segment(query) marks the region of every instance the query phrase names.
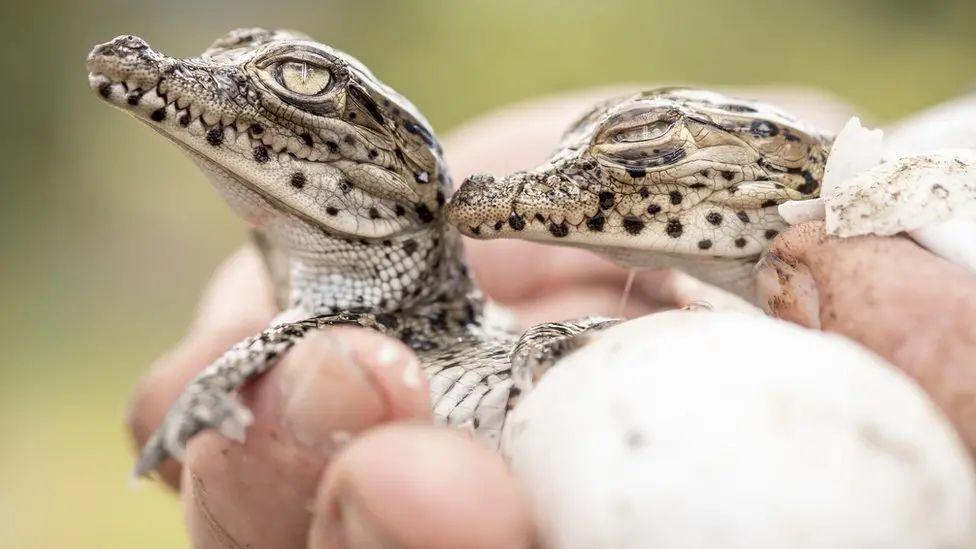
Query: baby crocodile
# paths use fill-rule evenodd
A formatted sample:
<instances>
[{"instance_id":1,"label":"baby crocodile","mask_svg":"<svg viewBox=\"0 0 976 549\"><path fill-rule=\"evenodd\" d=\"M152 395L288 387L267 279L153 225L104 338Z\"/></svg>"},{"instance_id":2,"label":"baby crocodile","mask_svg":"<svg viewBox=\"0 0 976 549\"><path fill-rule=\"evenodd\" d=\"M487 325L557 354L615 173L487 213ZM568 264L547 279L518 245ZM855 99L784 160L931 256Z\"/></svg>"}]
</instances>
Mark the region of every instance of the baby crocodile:
<instances>
[{"instance_id":1,"label":"baby crocodile","mask_svg":"<svg viewBox=\"0 0 976 549\"><path fill-rule=\"evenodd\" d=\"M663 88L602 102L576 122L565 135L554 154L538 168L497 179L480 173L466 179L448 206L448 218L462 233L477 238L516 238L587 248L630 267L676 268L753 300L754 294L751 269L770 242L786 225L775 208L784 201L817 197L831 140L770 106L696 89Z\"/></svg>"},{"instance_id":2,"label":"baby crocodile","mask_svg":"<svg viewBox=\"0 0 976 549\"><path fill-rule=\"evenodd\" d=\"M593 319L539 326L521 339L504 324L485 315L484 301L464 266L459 236L445 222L442 213L450 183L439 146L427 122L410 102L382 83L355 58L295 32L247 28L231 32L194 59L174 59L158 53L139 37L123 36L94 48L88 58L89 83L99 96L136 117L179 146L199 166L230 206L254 227L286 308L270 328L233 346L189 384L142 451L135 472L146 475L168 456L180 457L190 436L210 427L240 440L251 415L234 397L236 387L264 371L309 330L335 325L359 325L399 338L416 351L430 377L434 416L444 423L468 426L487 438L496 440L515 395L510 358L513 350L525 366L534 359L557 356L568 336L610 321Z\"/></svg>"}]
</instances>

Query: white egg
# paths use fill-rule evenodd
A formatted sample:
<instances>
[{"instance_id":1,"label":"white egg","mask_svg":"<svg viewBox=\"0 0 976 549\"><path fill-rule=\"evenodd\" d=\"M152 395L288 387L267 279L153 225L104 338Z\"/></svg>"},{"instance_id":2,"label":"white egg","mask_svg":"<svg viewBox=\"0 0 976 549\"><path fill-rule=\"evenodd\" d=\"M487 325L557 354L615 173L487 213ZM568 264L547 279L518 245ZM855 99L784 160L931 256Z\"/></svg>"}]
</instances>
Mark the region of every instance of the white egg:
<instances>
[{"instance_id":1,"label":"white egg","mask_svg":"<svg viewBox=\"0 0 976 549\"><path fill-rule=\"evenodd\" d=\"M545 546L553 549L598 548L712 549L717 548L971 548L976 546L976 477L967 453L942 415L911 380L868 351L845 339L752 314L674 311L644 317L609 329L585 347L562 360L514 410L505 428L503 447L532 500Z\"/></svg>"}]
</instances>

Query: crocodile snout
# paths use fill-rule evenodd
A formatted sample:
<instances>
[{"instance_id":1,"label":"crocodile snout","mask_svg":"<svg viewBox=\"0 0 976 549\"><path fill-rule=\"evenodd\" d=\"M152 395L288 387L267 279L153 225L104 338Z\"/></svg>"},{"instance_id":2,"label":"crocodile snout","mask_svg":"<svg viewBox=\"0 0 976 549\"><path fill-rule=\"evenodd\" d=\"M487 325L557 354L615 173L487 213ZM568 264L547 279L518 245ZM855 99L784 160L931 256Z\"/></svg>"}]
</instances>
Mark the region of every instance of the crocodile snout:
<instances>
[{"instance_id":1,"label":"crocodile snout","mask_svg":"<svg viewBox=\"0 0 976 549\"><path fill-rule=\"evenodd\" d=\"M168 58L155 51L141 38L130 35L124 35L94 47L87 58L87 67L90 74L89 78L90 84L108 100L106 82L113 83L126 82L130 88L148 89L155 86L159 80L163 66L167 64Z\"/></svg>"},{"instance_id":2,"label":"crocodile snout","mask_svg":"<svg viewBox=\"0 0 976 549\"><path fill-rule=\"evenodd\" d=\"M478 173L466 178L452 197L447 209L447 220L465 234L473 233L477 234L478 228L484 224L507 220L512 210L512 205L519 194L519 185L510 179L497 179L491 175Z\"/></svg>"}]
</instances>

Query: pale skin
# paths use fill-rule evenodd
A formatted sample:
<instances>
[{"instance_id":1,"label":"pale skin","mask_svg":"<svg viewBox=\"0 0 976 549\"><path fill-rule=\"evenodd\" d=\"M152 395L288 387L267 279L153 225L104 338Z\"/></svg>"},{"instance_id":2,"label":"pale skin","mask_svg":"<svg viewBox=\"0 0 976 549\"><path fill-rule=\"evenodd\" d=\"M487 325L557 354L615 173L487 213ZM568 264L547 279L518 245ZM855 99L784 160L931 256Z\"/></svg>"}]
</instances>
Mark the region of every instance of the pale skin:
<instances>
[{"instance_id":1,"label":"pale skin","mask_svg":"<svg viewBox=\"0 0 976 549\"><path fill-rule=\"evenodd\" d=\"M970 452L976 455L976 287L976 275L929 252L907 237L863 236L843 239L826 235L823 222L810 222L795 227L774 242L768 259L758 273L761 304L771 314L803 325L841 334L873 350L916 380L953 423Z\"/></svg>"},{"instance_id":2,"label":"pale skin","mask_svg":"<svg viewBox=\"0 0 976 549\"><path fill-rule=\"evenodd\" d=\"M181 493L190 540L194 547L494 547L530 547L535 538L528 505L500 456L461 433L432 425L426 383L411 352L397 341L362 329L344 328L325 331L300 341L278 367L245 388L241 397L256 416L243 446L209 431L190 442L183 467L170 460L159 469L163 481ZM522 325L597 313L617 316L627 272L585 251L508 240L468 243L468 258L485 292L517 313ZM233 343L262 329L276 314L269 283L254 250L245 247L223 263L204 292L197 314L182 342L155 363L134 396L129 420L136 443L141 446L189 379ZM618 88L537 101L484 118L443 141L448 163L457 177L478 171L500 172L532 166L546 155L569 120L596 100L628 90ZM639 274L623 314L634 316L694 298L662 294L661 283L669 275ZM797 99L808 111L790 108L807 119L819 112L824 125L843 122L848 107L822 96L807 94ZM836 307L839 318L860 314L860 305L855 300ZM851 257L824 256L822 269ZM858 279L844 282L854 290L865 281ZM536 123L525 124L525 113L535 116ZM815 249L806 262L820 257Z\"/></svg>"}]
</instances>

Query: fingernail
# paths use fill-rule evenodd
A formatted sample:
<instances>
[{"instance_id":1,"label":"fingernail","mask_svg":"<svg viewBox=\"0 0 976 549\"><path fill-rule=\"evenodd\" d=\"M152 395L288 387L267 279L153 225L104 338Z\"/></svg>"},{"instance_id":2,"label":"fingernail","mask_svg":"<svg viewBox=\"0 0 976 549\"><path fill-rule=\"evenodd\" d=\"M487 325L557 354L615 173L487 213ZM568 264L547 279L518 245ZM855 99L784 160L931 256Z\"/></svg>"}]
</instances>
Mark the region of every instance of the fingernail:
<instances>
[{"instance_id":1,"label":"fingernail","mask_svg":"<svg viewBox=\"0 0 976 549\"><path fill-rule=\"evenodd\" d=\"M334 511L325 515L318 515L314 518L310 531L310 549L316 549L328 547L333 549L344 548L368 549L401 547L398 543L376 526L368 512L364 511L361 505L354 496L344 495L338 495L331 507Z\"/></svg>"},{"instance_id":2,"label":"fingernail","mask_svg":"<svg viewBox=\"0 0 976 549\"><path fill-rule=\"evenodd\" d=\"M773 250L765 254L755 267L757 300L767 314L811 328L820 329L820 303L818 290L814 278L806 266L795 261L787 261Z\"/></svg>"},{"instance_id":3,"label":"fingernail","mask_svg":"<svg viewBox=\"0 0 976 549\"><path fill-rule=\"evenodd\" d=\"M281 422L300 444L325 454L331 454L354 434L378 421L384 412L383 400L364 374L355 364L354 353L340 352L326 337L312 337L294 348L282 365L281 382L282 403L281 408Z\"/></svg>"}]
</instances>

